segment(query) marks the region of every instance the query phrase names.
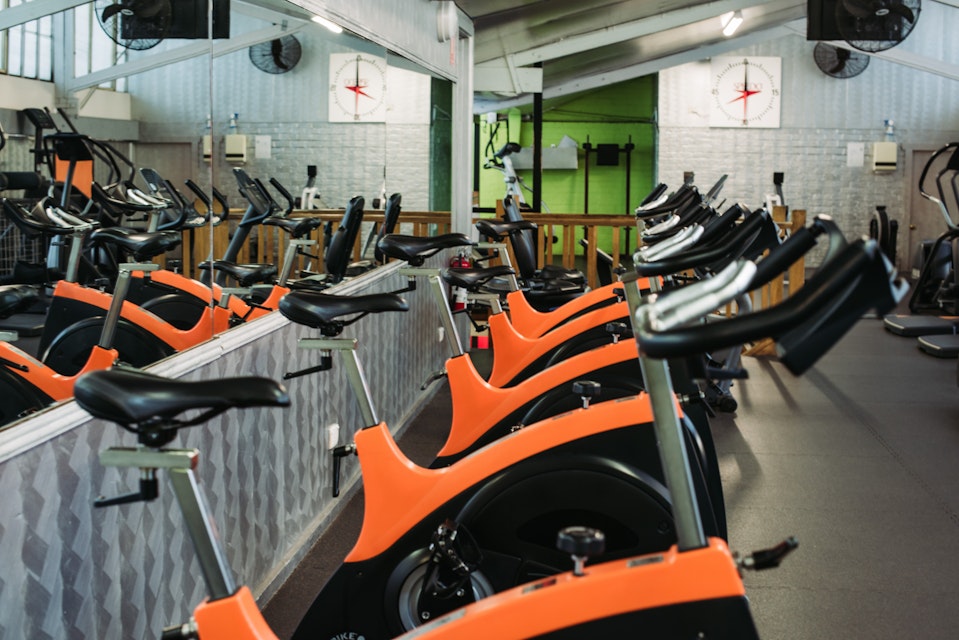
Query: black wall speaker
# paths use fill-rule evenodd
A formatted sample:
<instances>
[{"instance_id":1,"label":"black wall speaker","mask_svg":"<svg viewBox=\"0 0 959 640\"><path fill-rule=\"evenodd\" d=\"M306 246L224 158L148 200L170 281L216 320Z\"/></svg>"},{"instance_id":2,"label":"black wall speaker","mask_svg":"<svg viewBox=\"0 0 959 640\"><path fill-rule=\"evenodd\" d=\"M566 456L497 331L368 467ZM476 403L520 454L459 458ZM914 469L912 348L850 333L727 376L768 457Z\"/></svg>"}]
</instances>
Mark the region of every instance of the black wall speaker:
<instances>
[{"instance_id":1,"label":"black wall speaker","mask_svg":"<svg viewBox=\"0 0 959 640\"><path fill-rule=\"evenodd\" d=\"M823 41L846 40L841 34L836 19L836 3L842 0L807 0L807 29L806 40Z\"/></svg>"},{"instance_id":2,"label":"black wall speaker","mask_svg":"<svg viewBox=\"0 0 959 640\"><path fill-rule=\"evenodd\" d=\"M165 34L165 38L184 39L204 39L208 37L208 0L171 0L171 22ZM230 0L212 0L213 6L213 39L225 39L230 37Z\"/></svg>"}]
</instances>

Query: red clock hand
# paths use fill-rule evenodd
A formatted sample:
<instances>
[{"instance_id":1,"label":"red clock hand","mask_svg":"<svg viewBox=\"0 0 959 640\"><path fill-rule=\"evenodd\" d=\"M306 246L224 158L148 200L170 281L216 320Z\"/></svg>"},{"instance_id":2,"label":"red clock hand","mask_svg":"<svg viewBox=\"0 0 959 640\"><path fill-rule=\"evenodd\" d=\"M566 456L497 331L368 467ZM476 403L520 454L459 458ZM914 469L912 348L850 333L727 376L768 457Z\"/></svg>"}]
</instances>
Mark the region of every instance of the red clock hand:
<instances>
[{"instance_id":1,"label":"red clock hand","mask_svg":"<svg viewBox=\"0 0 959 640\"><path fill-rule=\"evenodd\" d=\"M749 88L748 77L748 61L744 65L744 77L743 88L735 91L740 95L729 102L731 103L740 100L743 102L743 121L747 121L748 111L748 100L749 96L757 94L762 91L758 89L752 90Z\"/></svg>"},{"instance_id":2,"label":"red clock hand","mask_svg":"<svg viewBox=\"0 0 959 640\"><path fill-rule=\"evenodd\" d=\"M354 92L357 96L361 95L369 98L373 98L364 91L365 87L361 86L348 85L346 88Z\"/></svg>"},{"instance_id":3,"label":"red clock hand","mask_svg":"<svg viewBox=\"0 0 959 640\"><path fill-rule=\"evenodd\" d=\"M361 82L359 72L360 63L357 59L355 73L355 79L352 85L348 84L345 88L353 92L355 105L354 114L358 113L359 109L359 96L364 96L372 99L372 97L363 90L367 87Z\"/></svg>"}]
</instances>

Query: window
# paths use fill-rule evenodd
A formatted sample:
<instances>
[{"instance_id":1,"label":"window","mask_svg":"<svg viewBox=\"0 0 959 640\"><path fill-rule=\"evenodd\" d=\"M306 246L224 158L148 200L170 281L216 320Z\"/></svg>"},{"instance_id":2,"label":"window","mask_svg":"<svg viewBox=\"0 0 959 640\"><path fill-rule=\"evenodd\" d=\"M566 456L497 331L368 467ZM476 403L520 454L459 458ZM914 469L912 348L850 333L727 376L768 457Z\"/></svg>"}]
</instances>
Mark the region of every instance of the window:
<instances>
[{"instance_id":1,"label":"window","mask_svg":"<svg viewBox=\"0 0 959 640\"><path fill-rule=\"evenodd\" d=\"M54 38L55 19L53 15L48 15L0 32L0 73L38 80L52 81L55 61ZM67 11L57 24L72 25L74 33L74 75L78 77L127 61L126 49L117 45L101 29L94 12L94 2ZM101 88L126 90L126 79L102 83ZM21 5L25 0L0 0L0 10Z\"/></svg>"},{"instance_id":2,"label":"window","mask_svg":"<svg viewBox=\"0 0 959 640\"><path fill-rule=\"evenodd\" d=\"M53 79L53 65L52 48L53 44L52 29L53 22L51 16L44 17L13 27L0 34L0 70L10 75L49 81ZM22 4L21 0L0 0L0 8L11 8Z\"/></svg>"},{"instance_id":3,"label":"window","mask_svg":"<svg viewBox=\"0 0 959 640\"><path fill-rule=\"evenodd\" d=\"M104 33L94 13L94 2L74 8L74 34L75 42L74 73L77 77L125 62L127 58L127 53L125 48L119 46ZM121 91L126 90L126 79L123 78L103 83L99 87Z\"/></svg>"}]
</instances>

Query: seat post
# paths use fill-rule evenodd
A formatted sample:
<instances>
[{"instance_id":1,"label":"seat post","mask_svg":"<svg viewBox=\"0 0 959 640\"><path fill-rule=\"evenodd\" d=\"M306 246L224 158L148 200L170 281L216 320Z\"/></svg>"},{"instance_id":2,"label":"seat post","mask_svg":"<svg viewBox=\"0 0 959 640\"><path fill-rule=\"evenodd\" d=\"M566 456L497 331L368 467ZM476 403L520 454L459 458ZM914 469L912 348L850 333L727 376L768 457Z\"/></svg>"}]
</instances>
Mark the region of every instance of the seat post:
<instances>
[{"instance_id":1,"label":"seat post","mask_svg":"<svg viewBox=\"0 0 959 640\"><path fill-rule=\"evenodd\" d=\"M139 468L142 477L155 477L157 470L161 468L168 470L176 499L180 507L204 577L210 599L215 600L233 595L237 589L235 578L227 561L226 552L217 532L212 514L195 473L200 454L194 449L157 449L141 446L136 448L113 447L100 452L100 462L104 467ZM156 493L151 496L140 496L135 494L99 504L98 506L153 499Z\"/></svg>"},{"instance_id":2,"label":"seat post","mask_svg":"<svg viewBox=\"0 0 959 640\"><path fill-rule=\"evenodd\" d=\"M119 266L119 271L110 306L105 317L98 346L105 349L112 349L116 332L122 312L122 306L128 292L133 271L151 272L159 269L159 265L152 263L124 263Z\"/></svg>"},{"instance_id":3,"label":"seat post","mask_svg":"<svg viewBox=\"0 0 959 640\"><path fill-rule=\"evenodd\" d=\"M295 238L291 238L287 244L282 267L277 279L277 285L286 287L293 265L294 261L301 251L301 247L311 246L316 244L315 240L311 239Z\"/></svg>"},{"instance_id":4,"label":"seat post","mask_svg":"<svg viewBox=\"0 0 959 640\"><path fill-rule=\"evenodd\" d=\"M404 267L399 269L399 274L412 278L419 277L428 277L440 315L453 358L465 354L459 334L456 328L445 287L439 274L441 269L428 267Z\"/></svg>"},{"instance_id":5,"label":"seat post","mask_svg":"<svg viewBox=\"0 0 959 640\"><path fill-rule=\"evenodd\" d=\"M702 548L708 545L690 472L690 465L684 441L684 436L677 409L668 365L665 360L652 359L644 355L638 337L640 333L637 329L637 312L642 304L635 274L627 274L624 283L630 318L637 341L641 369L653 410L655 432L659 443L660 457L671 498L676 531L678 548L682 551ZM658 283L654 285L655 279L650 279L650 284L658 289Z\"/></svg>"},{"instance_id":6,"label":"seat post","mask_svg":"<svg viewBox=\"0 0 959 640\"><path fill-rule=\"evenodd\" d=\"M304 338L297 341L300 348L319 349L325 354L330 354L333 350L341 352L347 371L348 380L360 409L361 414L366 426L373 426L379 424L380 420L373 404L371 392L361 363L356 352L357 346L357 340L352 338Z\"/></svg>"},{"instance_id":7,"label":"seat post","mask_svg":"<svg viewBox=\"0 0 959 640\"><path fill-rule=\"evenodd\" d=\"M200 488L198 479L193 468L174 468L169 471L171 482L196 552L207 587L210 601L232 596L237 590L235 578L229 565L224 547L217 532L212 513Z\"/></svg>"}]
</instances>

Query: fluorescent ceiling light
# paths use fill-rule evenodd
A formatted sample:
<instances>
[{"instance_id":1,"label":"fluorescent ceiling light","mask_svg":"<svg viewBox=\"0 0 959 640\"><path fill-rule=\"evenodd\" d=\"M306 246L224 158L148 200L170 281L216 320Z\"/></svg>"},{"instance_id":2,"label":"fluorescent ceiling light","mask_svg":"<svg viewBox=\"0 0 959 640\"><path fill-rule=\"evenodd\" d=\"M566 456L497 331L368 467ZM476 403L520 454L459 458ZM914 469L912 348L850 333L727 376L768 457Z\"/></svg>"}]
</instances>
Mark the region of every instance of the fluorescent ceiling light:
<instances>
[{"instance_id":1,"label":"fluorescent ceiling light","mask_svg":"<svg viewBox=\"0 0 959 640\"><path fill-rule=\"evenodd\" d=\"M723 35L727 37L732 36L743 22L743 17L740 10L739 10L721 15L721 20L723 27Z\"/></svg>"},{"instance_id":2,"label":"fluorescent ceiling light","mask_svg":"<svg viewBox=\"0 0 959 640\"><path fill-rule=\"evenodd\" d=\"M312 18L312 22L313 21L323 26L329 30L334 33L342 33L343 28L326 18L315 14Z\"/></svg>"}]
</instances>

